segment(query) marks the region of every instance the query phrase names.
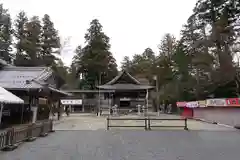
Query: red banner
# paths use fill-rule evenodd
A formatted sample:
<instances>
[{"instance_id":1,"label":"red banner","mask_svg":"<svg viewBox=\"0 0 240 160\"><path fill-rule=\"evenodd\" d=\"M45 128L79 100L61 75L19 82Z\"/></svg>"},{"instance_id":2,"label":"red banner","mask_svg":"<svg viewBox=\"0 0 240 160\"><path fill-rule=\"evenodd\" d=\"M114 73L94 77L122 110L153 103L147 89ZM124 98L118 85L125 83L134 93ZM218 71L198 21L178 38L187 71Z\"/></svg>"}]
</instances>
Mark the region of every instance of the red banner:
<instances>
[{"instance_id":1,"label":"red banner","mask_svg":"<svg viewBox=\"0 0 240 160\"><path fill-rule=\"evenodd\" d=\"M177 107L186 107L186 103L188 102L177 102Z\"/></svg>"},{"instance_id":2,"label":"red banner","mask_svg":"<svg viewBox=\"0 0 240 160\"><path fill-rule=\"evenodd\" d=\"M240 99L238 98L230 98L226 99L227 106L240 106Z\"/></svg>"}]
</instances>

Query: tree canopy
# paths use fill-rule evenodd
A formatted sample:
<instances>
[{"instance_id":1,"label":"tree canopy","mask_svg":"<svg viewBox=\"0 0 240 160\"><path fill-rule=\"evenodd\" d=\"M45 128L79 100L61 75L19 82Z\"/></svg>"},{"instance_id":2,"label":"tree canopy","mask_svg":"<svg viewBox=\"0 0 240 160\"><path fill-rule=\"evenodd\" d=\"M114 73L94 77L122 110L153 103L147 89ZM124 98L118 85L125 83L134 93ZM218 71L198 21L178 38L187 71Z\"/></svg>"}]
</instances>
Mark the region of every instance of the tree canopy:
<instances>
[{"instance_id":1,"label":"tree canopy","mask_svg":"<svg viewBox=\"0 0 240 160\"><path fill-rule=\"evenodd\" d=\"M60 38L49 15L45 14L43 18L36 16L28 17L24 11L20 11L13 22L7 9L4 8L3 4L0 4L0 58L4 60L9 63L12 63L17 66L46 66L50 67L65 79L68 74L67 69L64 65L62 61L55 55L60 55L61 49L63 47L60 42Z\"/></svg>"},{"instance_id":2,"label":"tree canopy","mask_svg":"<svg viewBox=\"0 0 240 160\"><path fill-rule=\"evenodd\" d=\"M91 21L90 26L85 35L85 45L83 48L79 46L76 50L76 54L74 57L72 66L73 65L77 67L77 73L79 78L80 74L82 77L79 88L82 88L95 89L97 85L99 85L105 83L113 78L117 75L117 68L116 61L111 52L110 53L110 48L111 46L109 42L110 40L108 36L103 32L103 28L99 21L95 19Z\"/></svg>"},{"instance_id":3,"label":"tree canopy","mask_svg":"<svg viewBox=\"0 0 240 160\"><path fill-rule=\"evenodd\" d=\"M158 51L154 52L151 48L147 47L142 52L131 57L125 56L121 64L120 68L126 70L131 74L136 77L140 76L145 78L149 81L151 85L157 85L159 91L154 98L159 97L161 101L177 101L204 99L208 97L237 97L240 91L239 66L239 60L240 46L239 42L240 28L240 2L235 0L198 0L191 14L181 30L181 36L178 40L170 33L159 38ZM13 21L9 14L7 9L0 5L0 54L1 58L10 63L12 60L16 66L50 66L63 77L66 79L69 88L88 89L96 89L96 86L107 82L117 75L118 71L116 61L111 50L110 38L105 33L101 24L98 19L92 20L88 29L84 37L86 42L76 47L71 66L67 67L62 62L56 55L60 53L64 44L61 44L58 32L55 28L50 16L46 14L41 18L37 16L29 17L22 10Z\"/></svg>"},{"instance_id":4,"label":"tree canopy","mask_svg":"<svg viewBox=\"0 0 240 160\"><path fill-rule=\"evenodd\" d=\"M215 0L198 0L192 14L189 17L181 32L181 37L178 41L170 33L165 35L160 42L158 46L160 52L153 54L147 58L145 53L151 49L146 49L143 53L134 55L133 58L125 57L122 63L122 67L128 70L135 76L139 74L144 75L155 86L157 82L160 91L157 96L159 96L161 100L177 101L186 101L204 99L210 96L217 97L236 97L239 93L239 62L234 61L234 59L239 53L239 40L240 8L240 2L236 1L226 0L219 1Z\"/></svg>"},{"instance_id":5,"label":"tree canopy","mask_svg":"<svg viewBox=\"0 0 240 160\"><path fill-rule=\"evenodd\" d=\"M11 46L12 44L12 32L13 34L11 18L9 12L8 14L8 10L3 7L3 4L0 4L0 57L7 62L11 63L12 55L10 53L12 50Z\"/></svg>"}]
</instances>

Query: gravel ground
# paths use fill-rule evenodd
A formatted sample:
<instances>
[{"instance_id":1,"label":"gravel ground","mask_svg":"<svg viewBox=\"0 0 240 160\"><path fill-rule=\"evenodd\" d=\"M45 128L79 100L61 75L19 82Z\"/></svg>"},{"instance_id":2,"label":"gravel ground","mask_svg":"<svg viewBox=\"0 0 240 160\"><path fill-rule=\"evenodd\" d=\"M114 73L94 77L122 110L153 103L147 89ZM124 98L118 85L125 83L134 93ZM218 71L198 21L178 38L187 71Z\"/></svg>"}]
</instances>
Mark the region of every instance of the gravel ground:
<instances>
[{"instance_id":1,"label":"gravel ground","mask_svg":"<svg viewBox=\"0 0 240 160\"><path fill-rule=\"evenodd\" d=\"M40 138L33 142L26 143L22 144L19 148L11 152L0 152L0 159L3 160L228 160L239 160L240 136L238 132L234 131L224 131L226 132L218 131L132 131L107 131L100 130L96 131L58 131L44 138Z\"/></svg>"}]
</instances>

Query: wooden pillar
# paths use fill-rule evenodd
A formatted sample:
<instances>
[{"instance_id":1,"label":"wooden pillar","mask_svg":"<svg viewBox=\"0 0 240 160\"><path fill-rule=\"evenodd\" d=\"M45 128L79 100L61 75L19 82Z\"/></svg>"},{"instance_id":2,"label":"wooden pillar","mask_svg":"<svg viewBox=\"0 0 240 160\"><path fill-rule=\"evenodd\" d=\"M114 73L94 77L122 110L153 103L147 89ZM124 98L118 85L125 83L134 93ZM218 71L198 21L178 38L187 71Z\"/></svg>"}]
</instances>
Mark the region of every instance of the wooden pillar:
<instances>
[{"instance_id":1,"label":"wooden pillar","mask_svg":"<svg viewBox=\"0 0 240 160\"><path fill-rule=\"evenodd\" d=\"M61 107L60 103L61 105L60 99L59 97L57 104L58 105L57 109L58 107L58 120L60 120L61 116Z\"/></svg>"},{"instance_id":2,"label":"wooden pillar","mask_svg":"<svg viewBox=\"0 0 240 160\"><path fill-rule=\"evenodd\" d=\"M55 113L55 105L54 107L52 99L51 90L48 95L47 100L49 102L47 102L50 109L49 118L54 119Z\"/></svg>"},{"instance_id":3,"label":"wooden pillar","mask_svg":"<svg viewBox=\"0 0 240 160\"><path fill-rule=\"evenodd\" d=\"M31 110L33 113L32 119L32 123L35 123L37 120L38 106L39 106L38 102L39 104L38 100L39 100L38 94L37 96L35 91L35 95L31 96L31 101L30 99L31 103L30 104Z\"/></svg>"}]
</instances>

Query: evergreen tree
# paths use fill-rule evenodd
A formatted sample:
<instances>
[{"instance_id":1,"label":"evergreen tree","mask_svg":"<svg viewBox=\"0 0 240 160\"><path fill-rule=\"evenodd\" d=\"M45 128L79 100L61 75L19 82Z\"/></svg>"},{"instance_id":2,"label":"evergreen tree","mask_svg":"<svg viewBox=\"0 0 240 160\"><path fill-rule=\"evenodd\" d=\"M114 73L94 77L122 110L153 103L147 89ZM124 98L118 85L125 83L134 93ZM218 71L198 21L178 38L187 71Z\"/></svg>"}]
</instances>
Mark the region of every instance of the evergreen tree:
<instances>
[{"instance_id":1,"label":"evergreen tree","mask_svg":"<svg viewBox=\"0 0 240 160\"><path fill-rule=\"evenodd\" d=\"M43 24L42 28L41 41L41 55L40 55L42 59L42 63L48 66L52 66L55 65L54 62L55 59L56 61L56 57L53 54L53 52L56 53L56 50L59 50L61 45L60 42L60 38L59 38L57 30L54 27L54 25L52 21L51 20L49 15L45 14L42 20Z\"/></svg>"},{"instance_id":2,"label":"evergreen tree","mask_svg":"<svg viewBox=\"0 0 240 160\"><path fill-rule=\"evenodd\" d=\"M14 64L18 66L22 66L27 65L28 62L27 61L26 48L27 42L26 38L27 34L26 29L26 25L28 21L28 18L25 12L23 11L21 11L17 16L17 17L14 23L14 34L16 41L15 48L16 46L16 55L15 59Z\"/></svg>"},{"instance_id":3,"label":"evergreen tree","mask_svg":"<svg viewBox=\"0 0 240 160\"><path fill-rule=\"evenodd\" d=\"M217 57L219 62L219 68L221 80L225 82L233 80L235 76L235 70L232 63L233 59L231 52L231 47L236 39L236 35L235 26L239 18L239 1L229 0L199 0L195 8L194 7L195 15L194 15L201 23L206 24L211 26L211 34L209 37L210 42L213 44L214 49L214 53Z\"/></svg>"},{"instance_id":4,"label":"evergreen tree","mask_svg":"<svg viewBox=\"0 0 240 160\"><path fill-rule=\"evenodd\" d=\"M12 42L12 31L13 33L11 19L9 12L8 14L8 10L3 8L3 4L0 4L0 57L4 60L9 63L11 63L12 57L10 53L12 50L11 46Z\"/></svg>"},{"instance_id":5,"label":"evergreen tree","mask_svg":"<svg viewBox=\"0 0 240 160\"><path fill-rule=\"evenodd\" d=\"M131 68L131 61L129 56L124 56L124 57L121 63L121 69L123 70L127 70L129 72Z\"/></svg>"},{"instance_id":6,"label":"evergreen tree","mask_svg":"<svg viewBox=\"0 0 240 160\"><path fill-rule=\"evenodd\" d=\"M26 23L26 31L25 29L26 34L25 51L27 55L27 64L25 65L32 66L37 66L42 65L40 59L41 61L41 53L40 55L41 47L41 31L42 33L41 27L41 23L38 16L33 16L30 20L30 21Z\"/></svg>"},{"instance_id":7,"label":"evergreen tree","mask_svg":"<svg viewBox=\"0 0 240 160\"><path fill-rule=\"evenodd\" d=\"M112 78L117 75L117 68L116 61L110 51L109 37L105 35L105 34L102 30L102 26L97 19L95 19L90 23L90 27L85 35L86 45L81 51L81 56L79 57L78 64L79 73L85 73L85 78L84 76L85 81L87 78L90 88L93 89L99 84L102 84L106 82Z\"/></svg>"},{"instance_id":8,"label":"evergreen tree","mask_svg":"<svg viewBox=\"0 0 240 160\"><path fill-rule=\"evenodd\" d=\"M170 34L165 34L163 38L160 45L159 46L160 55L164 56L164 57L169 59L170 60L175 48L176 48L176 40L174 36Z\"/></svg>"}]
</instances>

